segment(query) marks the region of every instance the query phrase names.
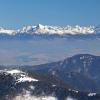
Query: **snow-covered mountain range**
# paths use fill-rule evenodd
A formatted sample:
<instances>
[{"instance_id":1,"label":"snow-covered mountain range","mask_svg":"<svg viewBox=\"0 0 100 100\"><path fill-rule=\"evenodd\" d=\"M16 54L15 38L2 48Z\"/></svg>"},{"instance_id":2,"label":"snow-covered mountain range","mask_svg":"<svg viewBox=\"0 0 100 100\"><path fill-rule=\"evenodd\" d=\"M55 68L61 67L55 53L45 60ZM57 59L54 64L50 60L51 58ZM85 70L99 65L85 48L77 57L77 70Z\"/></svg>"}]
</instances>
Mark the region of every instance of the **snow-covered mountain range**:
<instances>
[{"instance_id":1,"label":"snow-covered mountain range","mask_svg":"<svg viewBox=\"0 0 100 100\"><path fill-rule=\"evenodd\" d=\"M84 27L86 26L81 26L75 25L77 26L71 26L67 25L66 27L55 26L51 26L38 24L39 25L33 26L26 26L20 29L14 30L5 29L1 27L0 29L0 33L3 33L11 35L16 35L18 33L23 33L32 34L30 35L35 34L57 34L61 35L66 34L71 34L75 35L76 34L81 34L79 33L84 34L90 34L98 32L99 28L99 27L90 26Z\"/></svg>"}]
</instances>

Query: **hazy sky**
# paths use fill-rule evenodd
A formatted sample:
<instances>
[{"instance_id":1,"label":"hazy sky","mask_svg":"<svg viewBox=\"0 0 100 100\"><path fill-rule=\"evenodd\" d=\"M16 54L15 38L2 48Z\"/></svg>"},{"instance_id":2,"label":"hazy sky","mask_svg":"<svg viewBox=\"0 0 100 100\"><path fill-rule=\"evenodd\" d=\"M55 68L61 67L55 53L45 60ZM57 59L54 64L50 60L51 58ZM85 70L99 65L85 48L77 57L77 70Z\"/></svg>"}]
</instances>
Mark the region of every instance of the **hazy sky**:
<instances>
[{"instance_id":1,"label":"hazy sky","mask_svg":"<svg viewBox=\"0 0 100 100\"><path fill-rule=\"evenodd\" d=\"M71 25L77 25L75 24L84 25L99 25L100 23L100 0L0 0L0 26L2 27L13 28L19 28L23 26L24 25L35 25L39 23L44 24L53 25L57 25L64 26L68 24Z\"/></svg>"}]
</instances>

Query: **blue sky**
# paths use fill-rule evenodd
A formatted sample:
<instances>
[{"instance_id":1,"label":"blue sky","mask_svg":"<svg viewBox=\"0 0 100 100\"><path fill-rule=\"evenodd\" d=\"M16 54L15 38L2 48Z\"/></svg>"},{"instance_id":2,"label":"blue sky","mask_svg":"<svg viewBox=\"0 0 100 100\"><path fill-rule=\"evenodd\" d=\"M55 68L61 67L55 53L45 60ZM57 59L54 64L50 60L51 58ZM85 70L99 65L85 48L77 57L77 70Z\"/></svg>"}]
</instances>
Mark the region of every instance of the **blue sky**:
<instances>
[{"instance_id":1,"label":"blue sky","mask_svg":"<svg viewBox=\"0 0 100 100\"><path fill-rule=\"evenodd\" d=\"M23 26L24 25L35 25L39 23L43 24L52 25L57 25L64 26L69 24L70 25L77 25L75 24L83 25L87 25L85 26L92 25L99 25L100 23L100 0L0 0L0 25L1 27L12 28L19 28Z\"/></svg>"}]
</instances>

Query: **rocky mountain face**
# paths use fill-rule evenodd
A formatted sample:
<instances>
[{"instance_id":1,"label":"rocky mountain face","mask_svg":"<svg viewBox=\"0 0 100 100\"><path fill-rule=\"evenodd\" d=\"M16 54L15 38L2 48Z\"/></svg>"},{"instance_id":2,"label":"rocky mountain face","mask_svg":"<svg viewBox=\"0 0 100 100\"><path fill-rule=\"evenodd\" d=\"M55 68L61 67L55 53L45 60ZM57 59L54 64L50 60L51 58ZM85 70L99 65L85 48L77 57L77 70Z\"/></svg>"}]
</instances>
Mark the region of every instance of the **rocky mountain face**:
<instances>
[{"instance_id":1,"label":"rocky mountain face","mask_svg":"<svg viewBox=\"0 0 100 100\"><path fill-rule=\"evenodd\" d=\"M31 69L26 68L29 70L31 70L44 74L44 73L46 74L50 73L48 74L52 75L57 78L64 82L66 84L70 84L70 86L76 90L92 92L98 92L99 94L100 90L100 84L99 86L100 82L100 58L99 56L95 56L87 54L78 54L80 55L76 55L68 58L62 61L51 63L40 65L32 67L28 67Z\"/></svg>"}]
</instances>

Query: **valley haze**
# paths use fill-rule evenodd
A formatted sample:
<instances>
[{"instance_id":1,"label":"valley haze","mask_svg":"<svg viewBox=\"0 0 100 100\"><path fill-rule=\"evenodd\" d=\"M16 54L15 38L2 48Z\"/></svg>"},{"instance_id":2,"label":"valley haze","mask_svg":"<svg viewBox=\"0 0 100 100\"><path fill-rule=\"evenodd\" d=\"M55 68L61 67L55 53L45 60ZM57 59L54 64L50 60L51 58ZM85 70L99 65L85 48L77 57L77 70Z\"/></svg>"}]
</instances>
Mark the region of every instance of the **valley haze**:
<instances>
[{"instance_id":1,"label":"valley haze","mask_svg":"<svg viewBox=\"0 0 100 100\"><path fill-rule=\"evenodd\" d=\"M17 30L12 30L8 29L0 28L0 47L1 45L0 52L0 64L3 65L34 65L57 61L62 60L67 57L74 56L72 55L79 54L85 54L85 53L98 55L100 54L99 49L100 51L100 44L99 46L100 38L100 28L98 25L97 27L91 26L82 26L82 27L78 25L76 26L71 26L67 25L66 27L57 26L53 26L45 25L38 24L37 26L27 26Z\"/></svg>"}]
</instances>

